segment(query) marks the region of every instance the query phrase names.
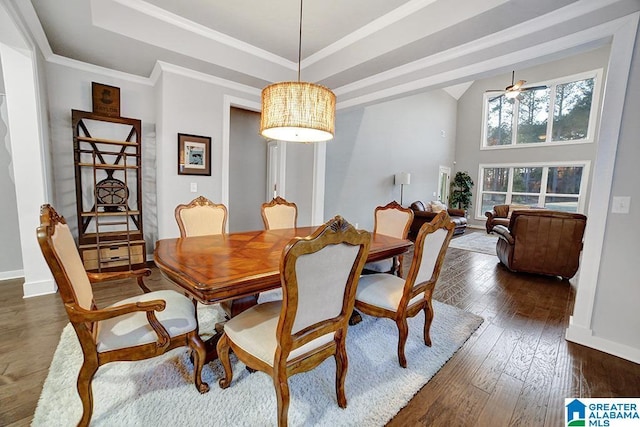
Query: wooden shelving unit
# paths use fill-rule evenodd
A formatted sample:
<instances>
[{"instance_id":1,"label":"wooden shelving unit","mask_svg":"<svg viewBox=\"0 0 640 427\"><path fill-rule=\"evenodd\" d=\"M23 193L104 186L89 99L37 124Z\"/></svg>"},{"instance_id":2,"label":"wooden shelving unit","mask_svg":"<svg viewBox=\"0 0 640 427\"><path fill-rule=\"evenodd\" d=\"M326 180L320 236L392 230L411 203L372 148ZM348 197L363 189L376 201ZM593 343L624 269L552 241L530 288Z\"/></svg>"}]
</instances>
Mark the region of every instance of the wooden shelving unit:
<instances>
[{"instance_id":1,"label":"wooden shelving unit","mask_svg":"<svg viewBox=\"0 0 640 427\"><path fill-rule=\"evenodd\" d=\"M141 121L137 119L107 116L90 112L72 110L75 177L79 242L80 253L86 270L99 272L125 270L143 267L146 262L146 250L143 235L141 157Z\"/></svg>"}]
</instances>

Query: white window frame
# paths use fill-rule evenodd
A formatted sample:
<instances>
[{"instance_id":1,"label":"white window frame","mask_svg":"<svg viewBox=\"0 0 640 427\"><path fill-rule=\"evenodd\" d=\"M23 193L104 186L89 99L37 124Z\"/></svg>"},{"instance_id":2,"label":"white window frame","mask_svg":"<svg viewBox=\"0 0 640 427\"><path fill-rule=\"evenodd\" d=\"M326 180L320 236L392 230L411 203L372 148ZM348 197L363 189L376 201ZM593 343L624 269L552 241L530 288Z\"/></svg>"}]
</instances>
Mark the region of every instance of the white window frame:
<instances>
[{"instance_id":1,"label":"white window frame","mask_svg":"<svg viewBox=\"0 0 640 427\"><path fill-rule=\"evenodd\" d=\"M599 69L593 70L559 78L526 85L522 88L547 85L550 89L549 100L549 115L547 121L547 130L545 142L521 144L516 144L517 134L517 125L519 113L519 102L515 101L512 119L512 139L511 144L490 146L486 145L488 128L487 123L487 119L489 99L496 97L495 93L484 93L483 98L482 121L482 129L480 145L480 150L491 150L529 148L590 143L594 143L597 120L598 109L600 102L600 95L602 83L603 69ZM552 129L555 106L555 95L556 85L588 79L593 77L595 80L586 138L578 140L560 141L551 141Z\"/></svg>"},{"instance_id":2,"label":"white window frame","mask_svg":"<svg viewBox=\"0 0 640 427\"><path fill-rule=\"evenodd\" d=\"M483 186L483 170L487 168L507 168L512 169L509 174L507 189L506 193L505 204L510 204L514 194L513 190L514 168L533 167L543 167L541 183L540 193L522 193L518 192L517 195L524 194L538 194L538 206L544 206L544 201L547 196L551 196L566 197L566 194L547 193L546 188L547 188L548 170L551 167L568 167L581 166L583 169L581 182L579 192L577 196L577 213L584 213L586 203L587 189L589 179L590 167L591 162L588 160L582 160L578 161L533 162L529 163L502 163L480 164L478 168L478 175L477 179L478 187L475 203L475 220L486 220L482 206L482 198L483 194L505 194L505 192L497 191L484 191Z\"/></svg>"}]
</instances>

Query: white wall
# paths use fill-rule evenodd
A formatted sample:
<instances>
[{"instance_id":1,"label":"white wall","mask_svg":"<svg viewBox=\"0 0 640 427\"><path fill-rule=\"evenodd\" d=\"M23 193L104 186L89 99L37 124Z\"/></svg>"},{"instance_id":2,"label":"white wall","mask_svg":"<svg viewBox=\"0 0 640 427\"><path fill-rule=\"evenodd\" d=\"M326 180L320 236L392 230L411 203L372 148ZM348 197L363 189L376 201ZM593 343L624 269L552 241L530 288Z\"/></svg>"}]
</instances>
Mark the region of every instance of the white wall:
<instances>
[{"instance_id":1,"label":"white wall","mask_svg":"<svg viewBox=\"0 0 640 427\"><path fill-rule=\"evenodd\" d=\"M24 276L23 291L26 297L55 291L56 287L49 270L40 252L35 234L39 221L39 210L42 203L48 201L49 195L47 157L45 152L48 122L45 112L46 102L43 90L44 81L41 57L33 46L31 41L15 23L12 10L2 3L0 9L0 63L6 97L7 125L10 138L10 151L12 155L12 174L15 186L15 206L18 218L20 245L11 249L21 251L22 267Z\"/></svg>"},{"instance_id":2,"label":"white wall","mask_svg":"<svg viewBox=\"0 0 640 427\"><path fill-rule=\"evenodd\" d=\"M474 82L459 100L456 147L456 164L452 176L458 171L467 171L474 180L473 195L469 224L484 228L484 215L475 216L478 186L478 164L541 162L582 160L593 161L596 155L597 141L593 143L558 146L530 147L506 149L480 150L483 120L483 95L486 90L503 88L511 82L511 73ZM603 78L606 78L606 68L609 55L609 45L590 52L534 67L516 71L516 79L527 79L527 85L596 69L604 68Z\"/></svg>"},{"instance_id":3,"label":"white wall","mask_svg":"<svg viewBox=\"0 0 640 427\"><path fill-rule=\"evenodd\" d=\"M373 213L376 206L385 204L393 200L400 202L400 186L394 184L394 174L401 172L411 172L411 184L404 187L403 205L407 206L417 200L429 201L435 199L432 193L437 192L439 165L453 167L454 146L456 127L456 100L440 89L383 103L347 111L338 111L336 122L336 137L327 143L326 188L325 197L325 219L340 214L349 221L369 230L373 230ZM441 130L446 134L442 138Z\"/></svg>"},{"instance_id":4,"label":"white wall","mask_svg":"<svg viewBox=\"0 0 640 427\"><path fill-rule=\"evenodd\" d=\"M640 281L637 275L636 264L640 258L640 170L638 166L640 159L640 146L638 138L640 134L640 100L637 96L640 92L640 32L636 35L634 52L628 83L616 158L611 196L631 196L630 214L608 213L604 242L595 298L591 328L595 337L604 341L600 346L605 350L621 346L616 353L628 358L630 353L635 352L635 362L640 363L640 311L637 306L640 301Z\"/></svg>"}]
</instances>

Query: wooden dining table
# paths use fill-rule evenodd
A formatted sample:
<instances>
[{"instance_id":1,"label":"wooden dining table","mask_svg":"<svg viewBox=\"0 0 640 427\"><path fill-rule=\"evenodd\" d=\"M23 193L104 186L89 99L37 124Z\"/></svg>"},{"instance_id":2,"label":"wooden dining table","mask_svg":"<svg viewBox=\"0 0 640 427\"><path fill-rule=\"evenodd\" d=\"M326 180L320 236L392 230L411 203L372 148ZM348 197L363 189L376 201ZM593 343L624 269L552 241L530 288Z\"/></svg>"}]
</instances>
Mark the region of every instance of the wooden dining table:
<instances>
[{"instance_id":1,"label":"wooden dining table","mask_svg":"<svg viewBox=\"0 0 640 427\"><path fill-rule=\"evenodd\" d=\"M259 293L281 287L279 265L282 251L293 238L309 236L317 227L298 227L292 229L262 230L193 237L162 239L156 242L154 260L161 273L182 289L187 294L202 304L221 303L228 316L232 317L256 304ZM407 252L414 244L410 241L372 233L372 239L367 259L367 263L401 255ZM208 360L215 358L215 339L207 342Z\"/></svg>"}]
</instances>

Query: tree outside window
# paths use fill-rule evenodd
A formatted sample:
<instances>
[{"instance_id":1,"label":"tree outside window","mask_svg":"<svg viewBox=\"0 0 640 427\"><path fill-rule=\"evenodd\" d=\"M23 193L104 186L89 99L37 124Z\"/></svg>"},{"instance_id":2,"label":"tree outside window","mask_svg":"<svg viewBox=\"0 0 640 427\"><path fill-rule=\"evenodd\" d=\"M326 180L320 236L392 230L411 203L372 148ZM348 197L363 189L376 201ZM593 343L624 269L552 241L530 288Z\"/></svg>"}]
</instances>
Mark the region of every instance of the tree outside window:
<instances>
[{"instance_id":1,"label":"tree outside window","mask_svg":"<svg viewBox=\"0 0 640 427\"><path fill-rule=\"evenodd\" d=\"M488 147L524 145L532 145L544 143L575 141L586 141L588 137L597 71L593 72L594 76L570 81L565 80L547 84L547 87L539 87L521 92L517 98L511 100L504 95L486 97L485 132L483 146Z\"/></svg>"}]
</instances>

